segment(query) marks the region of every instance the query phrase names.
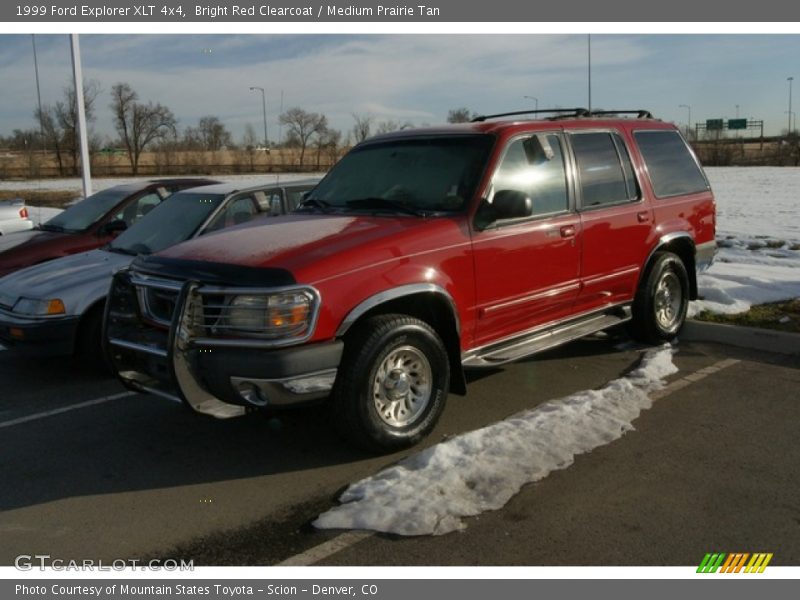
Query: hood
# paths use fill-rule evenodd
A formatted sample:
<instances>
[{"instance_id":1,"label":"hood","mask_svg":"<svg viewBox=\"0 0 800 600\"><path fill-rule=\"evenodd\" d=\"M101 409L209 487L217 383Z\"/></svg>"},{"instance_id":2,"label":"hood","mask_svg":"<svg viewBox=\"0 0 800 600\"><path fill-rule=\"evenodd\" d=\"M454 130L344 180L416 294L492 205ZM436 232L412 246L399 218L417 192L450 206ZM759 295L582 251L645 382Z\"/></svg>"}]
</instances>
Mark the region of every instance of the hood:
<instances>
[{"instance_id":1,"label":"hood","mask_svg":"<svg viewBox=\"0 0 800 600\"><path fill-rule=\"evenodd\" d=\"M0 276L8 273L64 254L64 245L72 243L71 238L76 237L72 234L35 230L14 233L0 237Z\"/></svg>"},{"instance_id":2,"label":"hood","mask_svg":"<svg viewBox=\"0 0 800 600\"><path fill-rule=\"evenodd\" d=\"M36 246L50 243L54 240L58 240L62 238L67 234L55 232L36 230L36 229L8 234L0 237L0 254L22 245L29 246Z\"/></svg>"},{"instance_id":3,"label":"hood","mask_svg":"<svg viewBox=\"0 0 800 600\"><path fill-rule=\"evenodd\" d=\"M116 270L126 267L135 257L98 249L88 252L67 256L19 270L0 278L0 296L4 305L12 305L21 297L40 299L60 298L64 301L68 314L74 314L81 311L89 299L93 300L104 295L109 287L112 275Z\"/></svg>"},{"instance_id":4,"label":"hood","mask_svg":"<svg viewBox=\"0 0 800 600\"><path fill-rule=\"evenodd\" d=\"M292 273L298 279L309 283L382 262L399 259L468 240L469 236L463 217L438 217L339 215L289 215L226 229L218 233L207 235L182 243L160 252L155 256L183 260L204 261L250 267L267 267L284 269Z\"/></svg>"}]
</instances>

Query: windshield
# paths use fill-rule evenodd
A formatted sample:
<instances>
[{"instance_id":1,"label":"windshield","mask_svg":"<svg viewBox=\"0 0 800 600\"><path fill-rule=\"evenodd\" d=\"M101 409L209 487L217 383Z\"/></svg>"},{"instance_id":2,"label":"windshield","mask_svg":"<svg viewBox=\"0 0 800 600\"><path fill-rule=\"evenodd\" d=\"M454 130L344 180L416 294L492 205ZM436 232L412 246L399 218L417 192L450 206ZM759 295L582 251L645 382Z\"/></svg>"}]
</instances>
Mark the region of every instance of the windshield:
<instances>
[{"instance_id":1,"label":"windshield","mask_svg":"<svg viewBox=\"0 0 800 600\"><path fill-rule=\"evenodd\" d=\"M109 246L110 250L131 254L150 254L189 239L205 221L209 216L225 199L225 194L205 194L201 192L177 192L138 220L135 225L118 236Z\"/></svg>"},{"instance_id":2,"label":"windshield","mask_svg":"<svg viewBox=\"0 0 800 600\"><path fill-rule=\"evenodd\" d=\"M92 195L65 210L41 225L42 229L55 231L74 232L83 231L98 221L124 199L132 193L131 189L125 189L111 188Z\"/></svg>"},{"instance_id":3,"label":"windshield","mask_svg":"<svg viewBox=\"0 0 800 600\"><path fill-rule=\"evenodd\" d=\"M489 135L459 135L410 138L367 144L354 150L345 156L307 198L305 209L393 210L397 212L414 213L421 211L460 211L472 196L483 172L493 140Z\"/></svg>"}]
</instances>

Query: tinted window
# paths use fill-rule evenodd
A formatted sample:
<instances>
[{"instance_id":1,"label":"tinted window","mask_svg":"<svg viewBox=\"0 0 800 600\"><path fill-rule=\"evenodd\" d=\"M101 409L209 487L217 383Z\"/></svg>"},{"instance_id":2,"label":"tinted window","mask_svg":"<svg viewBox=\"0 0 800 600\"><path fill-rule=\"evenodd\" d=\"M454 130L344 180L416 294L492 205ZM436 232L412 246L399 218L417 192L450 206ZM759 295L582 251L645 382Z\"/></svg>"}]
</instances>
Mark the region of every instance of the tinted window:
<instances>
[{"instance_id":1,"label":"tinted window","mask_svg":"<svg viewBox=\"0 0 800 600\"><path fill-rule=\"evenodd\" d=\"M493 179L495 193L502 190L514 190L523 192L532 200L532 215L542 215L566 211L569 207L565 168L560 138L554 134L544 134L516 140L510 144Z\"/></svg>"},{"instance_id":2,"label":"tinted window","mask_svg":"<svg viewBox=\"0 0 800 600\"><path fill-rule=\"evenodd\" d=\"M339 161L310 195L309 200L323 201L331 207L348 208L366 200L378 198L417 209L443 211L460 210L473 194L483 171L494 138L487 135L460 135L462 136L412 138L365 144L356 148Z\"/></svg>"},{"instance_id":3,"label":"tinted window","mask_svg":"<svg viewBox=\"0 0 800 600\"><path fill-rule=\"evenodd\" d=\"M231 201L223 211L219 213L207 227L205 232L216 231L233 225L237 225L249 221L258 214L258 210L257 206L253 201L253 197L249 195L236 198Z\"/></svg>"},{"instance_id":4,"label":"tinted window","mask_svg":"<svg viewBox=\"0 0 800 600\"><path fill-rule=\"evenodd\" d=\"M54 229L72 232L81 231L88 228L103 217L127 196L133 193L131 189L119 189L111 188L92 195L63 211L45 223L43 229Z\"/></svg>"},{"instance_id":5,"label":"tinted window","mask_svg":"<svg viewBox=\"0 0 800 600\"><path fill-rule=\"evenodd\" d=\"M132 227L121 234L110 245L111 249L133 254L149 254L161 250L190 238L224 199L226 195L186 192L178 192L166 201L153 208Z\"/></svg>"},{"instance_id":6,"label":"tinted window","mask_svg":"<svg viewBox=\"0 0 800 600\"><path fill-rule=\"evenodd\" d=\"M123 220L129 228L130 226L160 203L162 199L156 191L139 197L136 201L128 204L124 209L114 216L114 220Z\"/></svg>"},{"instance_id":7,"label":"tinted window","mask_svg":"<svg viewBox=\"0 0 800 600\"><path fill-rule=\"evenodd\" d=\"M702 173L683 140L677 132L671 131L660 131L656 132L635 132L635 138L645 162L656 196L661 197L680 195L704 191L708 189L707 183Z\"/></svg>"},{"instance_id":8,"label":"tinted window","mask_svg":"<svg viewBox=\"0 0 800 600\"><path fill-rule=\"evenodd\" d=\"M604 132L572 134L571 140L577 163L582 193L582 204L583 208L626 202L636 198L634 191L630 189L631 181L623 169L620 154L612 134ZM629 170L632 177L632 170L629 165ZM625 159L629 161L625 151Z\"/></svg>"}]
</instances>

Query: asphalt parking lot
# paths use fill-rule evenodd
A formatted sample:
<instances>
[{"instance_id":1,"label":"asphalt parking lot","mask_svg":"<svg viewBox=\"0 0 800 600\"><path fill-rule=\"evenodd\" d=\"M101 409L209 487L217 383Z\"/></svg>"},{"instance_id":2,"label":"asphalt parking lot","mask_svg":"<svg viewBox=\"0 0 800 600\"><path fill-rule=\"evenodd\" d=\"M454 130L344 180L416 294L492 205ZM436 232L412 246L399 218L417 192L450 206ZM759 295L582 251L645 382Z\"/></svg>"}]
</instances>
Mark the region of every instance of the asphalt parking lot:
<instances>
[{"instance_id":1,"label":"asphalt parking lot","mask_svg":"<svg viewBox=\"0 0 800 600\"><path fill-rule=\"evenodd\" d=\"M708 551L774 552L773 564L800 564L800 453L795 440L800 414L800 358L707 343L681 341L674 361L680 370L669 379L675 384L633 423L636 431L578 458L573 465L523 489L501 510L466 519L466 530L442 536L403 538L388 535L340 536L338 531L316 531L308 523L332 504L345 485L376 472L407 453L373 458L348 448L330 431L324 407L222 422L195 416L176 403L126 392L112 379L94 374L69 359L30 360L0 351L0 564L11 565L19 554L46 554L66 560L172 558L194 559L196 564L243 565L279 563L353 565L693 565ZM445 415L428 443L483 426L549 399L600 386L633 368L642 350L598 336L495 371L471 374L468 397L451 396Z\"/></svg>"}]
</instances>

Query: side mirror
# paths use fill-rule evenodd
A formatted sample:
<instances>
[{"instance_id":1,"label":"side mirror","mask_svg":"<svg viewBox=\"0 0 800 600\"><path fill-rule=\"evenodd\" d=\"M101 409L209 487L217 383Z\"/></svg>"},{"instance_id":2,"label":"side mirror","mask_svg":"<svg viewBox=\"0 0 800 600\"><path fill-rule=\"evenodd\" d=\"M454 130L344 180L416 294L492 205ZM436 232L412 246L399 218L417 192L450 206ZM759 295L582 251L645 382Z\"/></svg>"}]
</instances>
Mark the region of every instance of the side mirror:
<instances>
[{"instance_id":1,"label":"side mirror","mask_svg":"<svg viewBox=\"0 0 800 600\"><path fill-rule=\"evenodd\" d=\"M124 220L119 219L115 219L104 224L99 230L99 234L103 236L110 235L116 235L127 229L127 225Z\"/></svg>"},{"instance_id":2,"label":"side mirror","mask_svg":"<svg viewBox=\"0 0 800 600\"><path fill-rule=\"evenodd\" d=\"M522 191L505 189L495 193L492 204L495 212L495 217L497 220L521 218L531 216L533 212L533 203L530 197Z\"/></svg>"}]
</instances>

